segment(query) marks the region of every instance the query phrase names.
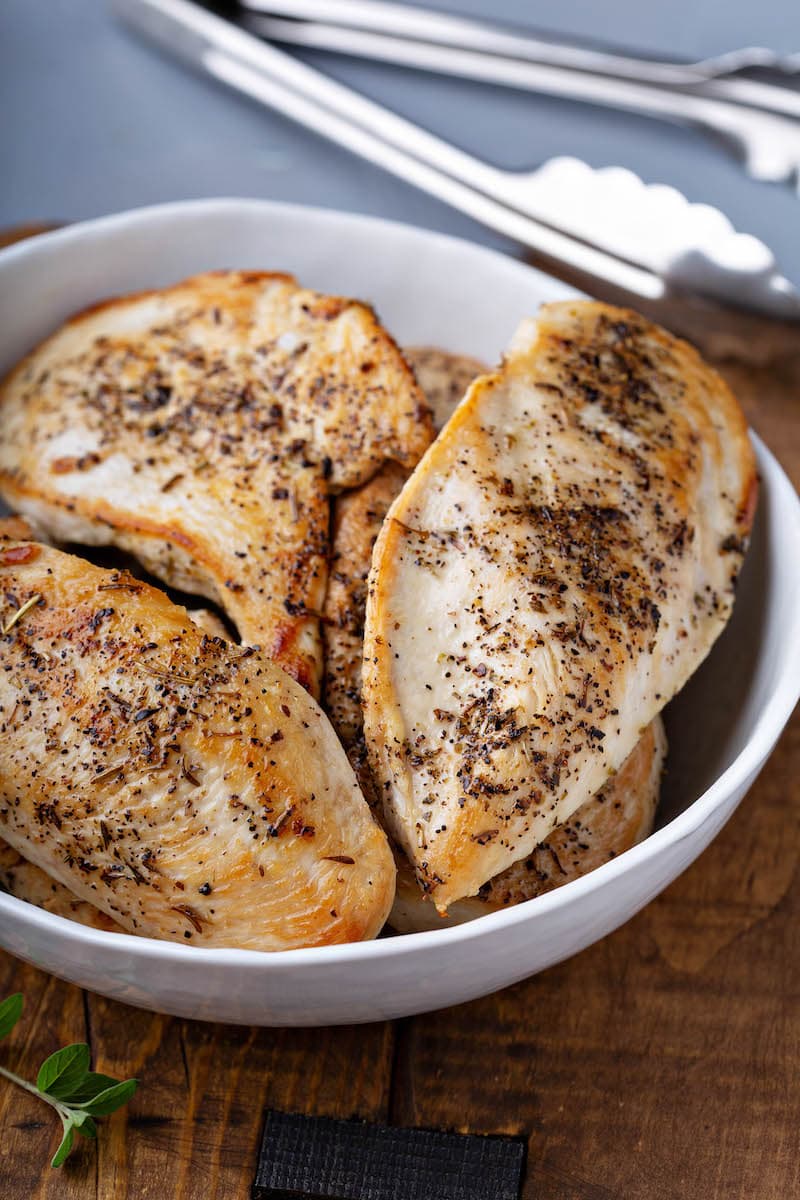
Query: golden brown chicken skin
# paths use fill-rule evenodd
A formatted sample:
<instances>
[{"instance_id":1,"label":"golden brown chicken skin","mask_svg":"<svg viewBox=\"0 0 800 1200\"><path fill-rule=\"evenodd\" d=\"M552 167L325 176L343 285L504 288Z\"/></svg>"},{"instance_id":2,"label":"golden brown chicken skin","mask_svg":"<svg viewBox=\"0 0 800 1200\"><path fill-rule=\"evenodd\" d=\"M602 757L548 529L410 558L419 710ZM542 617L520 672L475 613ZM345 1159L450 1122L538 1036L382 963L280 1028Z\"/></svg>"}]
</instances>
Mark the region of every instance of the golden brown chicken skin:
<instances>
[{"instance_id":1,"label":"golden brown chicken skin","mask_svg":"<svg viewBox=\"0 0 800 1200\"><path fill-rule=\"evenodd\" d=\"M476 895L453 903L443 918L420 886L405 855L396 854L398 873L395 899L388 923L399 933L444 928L538 897L602 866L648 837L653 829L667 747L661 716L654 718L622 766L601 791L582 804L565 824L557 827L529 854L483 885Z\"/></svg>"},{"instance_id":2,"label":"golden brown chicken skin","mask_svg":"<svg viewBox=\"0 0 800 1200\"><path fill-rule=\"evenodd\" d=\"M472 356L452 353L435 347L417 346L404 349L405 358L413 370L433 415L433 422L437 431L441 430L450 418L474 379L487 371L486 365Z\"/></svg>"},{"instance_id":3,"label":"golden brown chicken skin","mask_svg":"<svg viewBox=\"0 0 800 1200\"><path fill-rule=\"evenodd\" d=\"M601 792L584 803L567 824L554 830L544 845L485 884L476 897L451 905L447 919L454 924L534 897L590 871L644 839L652 830L667 742L660 718L654 719L622 767ZM334 506L333 557L325 610L326 677L324 705L347 751L367 801L380 813L380 806L366 752L361 704L361 664L368 575L374 545L391 504L408 477L404 470L391 464L361 488L337 498ZM447 423L472 380L485 369L477 360L431 348L404 350L431 407L438 430ZM422 890L404 853L396 848L397 888L389 923L398 933L443 927L443 921Z\"/></svg>"},{"instance_id":4,"label":"golden brown chicken skin","mask_svg":"<svg viewBox=\"0 0 800 1200\"><path fill-rule=\"evenodd\" d=\"M631 312L596 303L575 301L544 306L537 321L523 322L498 372L478 379L394 502L373 553L365 632L364 696L366 740L387 823L440 910L470 894L540 845L620 768L649 723L701 663L731 614L736 579L752 522L756 491L755 461L742 414L728 388L692 348Z\"/></svg>"},{"instance_id":5,"label":"golden brown chicken skin","mask_svg":"<svg viewBox=\"0 0 800 1200\"><path fill-rule=\"evenodd\" d=\"M372 806L376 799L364 741L361 702L361 668L368 577L373 548L389 508L409 476L409 469L389 462L373 478L360 487L336 497L333 504L331 562L323 612L324 654L325 663L323 705L348 753L365 796ZM446 424L473 378L485 368L476 359L430 347L414 347L403 350L432 413L436 432Z\"/></svg>"},{"instance_id":6,"label":"golden brown chicken skin","mask_svg":"<svg viewBox=\"0 0 800 1200\"><path fill-rule=\"evenodd\" d=\"M363 484L389 460L413 467L431 440L432 430L422 395L398 348L366 305L302 289L290 276L240 271L203 274L170 288L106 302L74 317L17 366L0 388L0 493L10 506L32 517L50 540L118 546L135 554L149 571L168 584L220 603L245 641L257 645L318 696L322 661L319 614L326 592L330 495Z\"/></svg>"},{"instance_id":7,"label":"golden brown chicken skin","mask_svg":"<svg viewBox=\"0 0 800 1200\"><path fill-rule=\"evenodd\" d=\"M0 587L3 603L0 643L0 832L11 847L81 899L95 905L128 931L198 945L272 950L350 941L376 936L383 924L394 892L394 865L385 837L371 815L328 720L301 686L259 652L207 636L163 594L124 572L104 571L78 558L31 541L0 540Z\"/></svg>"},{"instance_id":8,"label":"golden brown chicken skin","mask_svg":"<svg viewBox=\"0 0 800 1200\"><path fill-rule=\"evenodd\" d=\"M80 899L64 885L54 880L43 870L27 860L7 843L0 841L0 887L10 894L60 917L67 918L85 926L106 932L126 932L119 924L94 905Z\"/></svg>"}]
</instances>

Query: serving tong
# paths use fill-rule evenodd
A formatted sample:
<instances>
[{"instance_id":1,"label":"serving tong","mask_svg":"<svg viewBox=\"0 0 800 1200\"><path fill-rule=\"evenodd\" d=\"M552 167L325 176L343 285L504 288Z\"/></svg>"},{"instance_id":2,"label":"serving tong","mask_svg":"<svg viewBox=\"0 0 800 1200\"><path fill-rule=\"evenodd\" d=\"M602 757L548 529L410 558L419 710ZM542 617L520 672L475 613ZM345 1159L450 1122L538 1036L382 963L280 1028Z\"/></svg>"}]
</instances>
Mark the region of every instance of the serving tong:
<instances>
[{"instance_id":1,"label":"serving tong","mask_svg":"<svg viewBox=\"0 0 800 1200\"><path fill-rule=\"evenodd\" d=\"M769 51L753 47L690 64L660 62L552 42L493 27L482 22L378 0L239 0L246 27L272 40L378 60L626 110L693 126L726 140L738 154L751 176L763 181L798 182L800 158L800 90L780 84L800 79L800 55L780 57ZM742 78L740 72L757 68L770 74L771 82Z\"/></svg>"},{"instance_id":2,"label":"serving tong","mask_svg":"<svg viewBox=\"0 0 800 1200\"><path fill-rule=\"evenodd\" d=\"M673 188L645 184L632 172L616 167L595 170L575 159L558 157L532 173L501 170L467 153L298 60L193 0L113 0L117 12L127 23L201 70L433 195L493 229L533 249L553 267L568 270L581 286L609 285L621 299L654 307L678 294L800 321L800 294L779 271L771 251L755 237L736 232L723 214L707 205L693 204Z\"/></svg>"},{"instance_id":3,"label":"serving tong","mask_svg":"<svg viewBox=\"0 0 800 1200\"><path fill-rule=\"evenodd\" d=\"M762 47L747 47L694 62L673 62L634 57L607 50L557 42L488 23L481 20L385 0L238 0L241 7L259 13L329 24L520 59L665 86L702 87L712 84L711 95L720 81L726 84L721 94L743 100L751 94L739 88L740 78L730 90L726 85L742 73L755 70L772 75L775 83L800 76L800 54L781 55ZM770 107L774 85L770 83L760 93L765 107Z\"/></svg>"}]
</instances>

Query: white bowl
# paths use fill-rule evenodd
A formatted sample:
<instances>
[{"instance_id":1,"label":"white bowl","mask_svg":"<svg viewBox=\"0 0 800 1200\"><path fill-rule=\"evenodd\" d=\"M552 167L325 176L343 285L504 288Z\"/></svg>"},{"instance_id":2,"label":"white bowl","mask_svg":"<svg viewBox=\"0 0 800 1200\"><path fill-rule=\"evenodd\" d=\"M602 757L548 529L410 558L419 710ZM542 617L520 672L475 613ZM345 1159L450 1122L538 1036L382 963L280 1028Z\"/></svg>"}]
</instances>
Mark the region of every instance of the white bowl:
<instances>
[{"instance_id":1,"label":"white bowl","mask_svg":"<svg viewBox=\"0 0 800 1200\"><path fill-rule=\"evenodd\" d=\"M361 1022L408 1015L468 1000L514 983L581 950L631 917L695 859L734 811L771 751L800 693L800 503L777 462L756 438L762 485L758 517L733 620L702 668L666 712L671 748L659 829L641 845L556 892L462 926L338 947L272 953L203 949L91 930L0 893L0 945L31 963L94 991L139 1006L188 1017L257 1025L314 1025ZM0 369L6 369L72 312L100 298L170 283L207 268L290 269L308 286L370 300L401 344L428 343L495 361L522 316L534 313L542 301L575 294L554 280L499 254L454 239L372 219L270 203L222 200L170 204L82 224L11 248L0 255L0 293L5 299L0 337Z\"/></svg>"}]
</instances>

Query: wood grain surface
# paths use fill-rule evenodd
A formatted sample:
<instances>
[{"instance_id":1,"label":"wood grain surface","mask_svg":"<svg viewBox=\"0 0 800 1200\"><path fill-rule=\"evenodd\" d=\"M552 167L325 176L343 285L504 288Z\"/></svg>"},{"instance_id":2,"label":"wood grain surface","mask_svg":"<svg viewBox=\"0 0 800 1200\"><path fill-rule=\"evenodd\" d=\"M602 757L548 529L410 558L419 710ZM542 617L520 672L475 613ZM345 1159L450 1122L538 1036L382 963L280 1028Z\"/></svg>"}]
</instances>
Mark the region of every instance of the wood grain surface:
<instances>
[{"instance_id":1,"label":"wood grain surface","mask_svg":"<svg viewBox=\"0 0 800 1200\"><path fill-rule=\"evenodd\" d=\"M0 1080L0 1197L4 1200L156 1200L245 1200L249 1195L264 1107L490 1133L524 1134L530 1141L524 1200L787 1200L800 1195L800 890L797 877L800 794L800 722L796 714L777 749L733 819L695 865L628 925L577 957L505 992L443 1012L389 1024L316 1030L250 1030L165 1018L95 997L0 953L0 996L20 989L26 996L26 1017L0 1049L0 1062L33 1077L42 1059L64 1042L88 1040L96 1069L142 1080L131 1106L102 1121L98 1143L83 1142L60 1172L47 1167L58 1140L57 1118L45 1104ZM800 481L800 334L776 331L767 362L738 324L736 337L696 339L721 367L742 400L752 424L775 451L797 486Z\"/></svg>"}]
</instances>

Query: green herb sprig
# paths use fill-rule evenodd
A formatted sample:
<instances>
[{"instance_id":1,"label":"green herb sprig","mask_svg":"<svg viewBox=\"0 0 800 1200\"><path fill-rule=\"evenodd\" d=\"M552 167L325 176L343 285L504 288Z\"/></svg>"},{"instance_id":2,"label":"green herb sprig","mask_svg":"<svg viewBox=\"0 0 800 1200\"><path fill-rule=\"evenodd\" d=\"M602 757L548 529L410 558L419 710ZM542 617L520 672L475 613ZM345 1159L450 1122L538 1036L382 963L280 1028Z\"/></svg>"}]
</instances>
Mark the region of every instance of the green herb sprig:
<instances>
[{"instance_id":1,"label":"green herb sprig","mask_svg":"<svg viewBox=\"0 0 800 1200\"><path fill-rule=\"evenodd\" d=\"M108 1115L128 1102L137 1090L136 1079L119 1081L90 1069L90 1050L88 1045L79 1043L66 1046L49 1056L40 1068L35 1085L0 1066L0 1075L50 1104L59 1114L63 1127L62 1140L51 1162L51 1167L60 1167L72 1151L76 1130L85 1138L96 1138L97 1130L94 1118ZM23 995L17 992L0 1003L0 1040L8 1035L20 1019L23 1008Z\"/></svg>"}]
</instances>

